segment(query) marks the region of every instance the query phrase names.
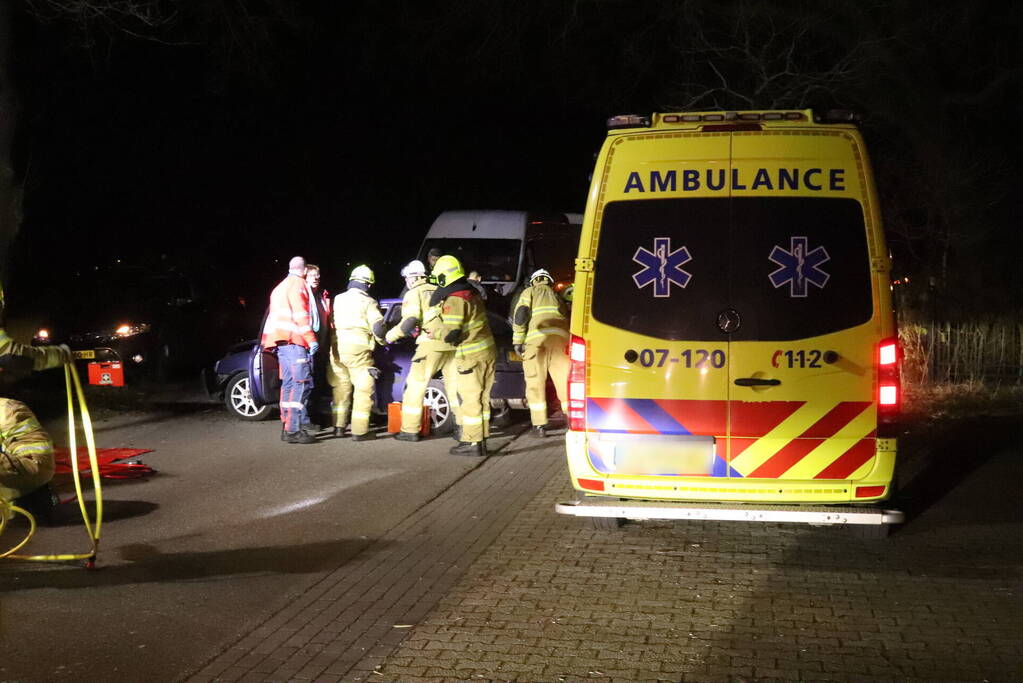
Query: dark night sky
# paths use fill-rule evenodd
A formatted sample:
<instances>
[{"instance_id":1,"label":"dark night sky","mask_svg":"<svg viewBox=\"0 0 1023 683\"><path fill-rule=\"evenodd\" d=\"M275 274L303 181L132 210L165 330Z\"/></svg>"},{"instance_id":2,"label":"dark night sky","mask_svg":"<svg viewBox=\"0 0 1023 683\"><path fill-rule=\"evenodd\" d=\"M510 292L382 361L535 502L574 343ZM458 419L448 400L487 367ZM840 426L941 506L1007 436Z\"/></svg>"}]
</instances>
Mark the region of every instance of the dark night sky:
<instances>
[{"instance_id":1,"label":"dark night sky","mask_svg":"<svg viewBox=\"0 0 1023 683\"><path fill-rule=\"evenodd\" d=\"M16 26L16 75L22 103L16 165L25 171L24 225L10 261L12 290L24 290L41 258L51 265L56 283L73 270L114 257L137 261L159 256L220 265L238 282L258 289L276 280L284 269L273 261L301 253L324 267L326 285L335 290L343 283L345 262L363 259L394 270L410 258L431 221L442 210L462 207L582 211L594 153L602 141L606 116L626 112L647 113L673 105L666 95L680 79L679 32L665 20L667 3L590 2L518 4L490 0L478 3L301 3L294 23L269 26L273 39L260 45L252 61L219 49L223 25L156 32L164 43L134 38L114 30L92 27L89 50L76 46L83 34L66 21L44 22L19 14ZM956 64L975 59L981 67L1003 57L985 52L987 36L963 35L960 44L911 45L926 60ZM983 20L1018 39L1019 11L1004 29L1002 19ZM896 4L916 18L927 3L903 0ZM938 69L938 80L953 80L964 75Z\"/></svg>"},{"instance_id":2,"label":"dark night sky","mask_svg":"<svg viewBox=\"0 0 1023 683\"><path fill-rule=\"evenodd\" d=\"M29 163L23 233L16 253L15 278L25 253L45 253L67 269L112 256L133 260L160 252L233 264L240 273L274 266L271 261L300 252L325 267L327 281L337 287L342 264L353 259L408 261L434 216L449 208L524 208L582 211L592 158L603 137L607 110L583 109L560 94L542 64L524 64L515 84L498 82L498 61L467 68L458 53L430 54L412 31L365 36L363 24L346 24L343 13L329 11L276 40L274 52L260 56L274 72L263 80L244 73L228 74L226 84L212 81L220 75L203 47L163 45L116 36L91 62L59 45L67 34L54 25L41 29L26 22L21 52L23 113L20 151Z\"/></svg>"}]
</instances>

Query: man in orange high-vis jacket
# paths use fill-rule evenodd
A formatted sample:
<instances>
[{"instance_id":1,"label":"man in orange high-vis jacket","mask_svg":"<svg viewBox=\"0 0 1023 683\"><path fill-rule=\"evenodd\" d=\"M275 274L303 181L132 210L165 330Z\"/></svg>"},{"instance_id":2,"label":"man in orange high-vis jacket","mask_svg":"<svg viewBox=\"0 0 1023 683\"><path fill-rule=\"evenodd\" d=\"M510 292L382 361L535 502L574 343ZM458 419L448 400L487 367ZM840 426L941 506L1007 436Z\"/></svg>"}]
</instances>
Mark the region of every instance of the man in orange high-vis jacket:
<instances>
[{"instance_id":1,"label":"man in orange high-vis jacket","mask_svg":"<svg viewBox=\"0 0 1023 683\"><path fill-rule=\"evenodd\" d=\"M273 289L270 298L270 305L262 335L261 343L264 349L276 348L281 374L280 412L283 425L283 440L288 443L315 443L315 437L302 429L308 398L313 382L311 360L318 349L316 332L325 321L321 321L312 298L310 286L305 280L306 264L303 257L297 256L290 259L288 276Z\"/></svg>"}]
</instances>

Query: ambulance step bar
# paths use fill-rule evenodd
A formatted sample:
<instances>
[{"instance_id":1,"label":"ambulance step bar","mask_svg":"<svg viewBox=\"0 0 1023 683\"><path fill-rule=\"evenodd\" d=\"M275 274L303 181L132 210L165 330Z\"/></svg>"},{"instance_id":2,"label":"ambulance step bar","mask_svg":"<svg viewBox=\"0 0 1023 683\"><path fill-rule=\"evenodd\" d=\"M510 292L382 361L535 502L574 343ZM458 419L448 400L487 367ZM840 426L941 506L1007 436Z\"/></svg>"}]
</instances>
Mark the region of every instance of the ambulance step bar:
<instances>
[{"instance_id":1,"label":"ambulance step bar","mask_svg":"<svg viewBox=\"0 0 1023 683\"><path fill-rule=\"evenodd\" d=\"M605 500L594 498L585 500L556 503L555 508L556 513L584 517L600 517L636 520L694 520L801 523L813 525L836 525L855 524L868 525L901 524L905 517L903 511L857 506L790 505L770 505L758 504L725 506L687 503Z\"/></svg>"}]
</instances>

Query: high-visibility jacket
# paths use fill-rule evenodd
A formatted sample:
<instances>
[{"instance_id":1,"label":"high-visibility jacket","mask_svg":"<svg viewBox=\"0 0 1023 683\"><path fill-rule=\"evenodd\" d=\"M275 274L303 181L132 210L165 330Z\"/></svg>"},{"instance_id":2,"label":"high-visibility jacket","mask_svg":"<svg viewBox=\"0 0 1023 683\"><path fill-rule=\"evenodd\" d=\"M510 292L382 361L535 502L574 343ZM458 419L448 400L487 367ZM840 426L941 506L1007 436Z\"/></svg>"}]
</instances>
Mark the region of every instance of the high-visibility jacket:
<instances>
[{"instance_id":1,"label":"high-visibility jacket","mask_svg":"<svg viewBox=\"0 0 1023 683\"><path fill-rule=\"evenodd\" d=\"M384 329L383 317L375 299L359 288L353 287L335 297L333 305L333 321L337 348L342 352L346 350L373 349L376 339L383 339Z\"/></svg>"},{"instance_id":2,"label":"high-visibility jacket","mask_svg":"<svg viewBox=\"0 0 1023 683\"><path fill-rule=\"evenodd\" d=\"M488 323L486 309L481 299L469 285L462 282L458 282L434 292L430 300L434 305L426 315L423 327L433 339L441 340L456 347L456 357L460 360L488 357L492 358L496 353L496 344Z\"/></svg>"},{"instance_id":3,"label":"high-visibility jacket","mask_svg":"<svg viewBox=\"0 0 1023 683\"><path fill-rule=\"evenodd\" d=\"M315 304L311 300L309 285L304 278L290 273L271 293L269 309L261 340L262 348L271 348L281 343L294 344L309 348L317 341L312 325L311 306Z\"/></svg>"},{"instance_id":4,"label":"high-visibility jacket","mask_svg":"<svg viewBox=\"0 0 1023 683\"><path fill-rule=\"evenodd\" d=\"M513 315L513 345L526 344L538 345L543 343L545 337L553 335L569 338L569 322L564 304L553 288L546 284L538 283L525 289L518 300Z\"/></svg>"},{"instance_id":5,"label":"high-visibility jacket","mask_svg":"<svg viewBox=\"0 0 1023 683\"><path fill-rule=\"evenodd\" d=\"M27 485L33 488L49 481L52 477L54 470L54 458L52 441L33 413L24 403L12 399L0 398L0 488L21 489ZM19 493L28 493L26 489Z\"/></svg>"},{"instance_id":6,"label":"high-visibility jacket","mask_svg":"<svg viewBox=\"0 0 1023 683\"><path fill-rule=\"evenodd\" d=\"M429 310L429 301L437 286L424 280L412 287L405 293L401 307L401 322L387 331L386 342L391 343L412 335L422 328L425 312ZM419 334L416 338L416 344L426 350L435 351L450 351L456 348L449 344L440 339L432 339L428 334Z\"/></svg>"},{"instance_id":7,"label":"high-visibility jacket","mask_svg":"<svg viewBox=\"0 0 1023 683\"><path fill-rule=\"evenodd\" d=\"M40 370L57 367L63 364L63 359L61 349L57 347L35 347L19 343L11 338L1 326L0 328L0 381L7 379L16 379L28 374L32 370Z\"/></svg>"}]
</instances>

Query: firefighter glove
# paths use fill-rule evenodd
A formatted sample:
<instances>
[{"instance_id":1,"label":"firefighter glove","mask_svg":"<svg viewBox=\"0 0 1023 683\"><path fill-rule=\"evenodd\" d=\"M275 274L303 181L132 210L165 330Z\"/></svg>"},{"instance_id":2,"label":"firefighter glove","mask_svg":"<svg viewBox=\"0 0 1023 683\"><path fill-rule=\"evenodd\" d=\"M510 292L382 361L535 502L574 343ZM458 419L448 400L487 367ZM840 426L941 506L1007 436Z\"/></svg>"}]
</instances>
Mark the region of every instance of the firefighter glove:
<instances>
[{"instance_id":1,"label":"firefighter glove","mask_svg":"<svg viewBox=\"0 0 1023 683\"><path fill-rule=\"evenodd\" d=\"M375 367L370 367L368 370L369 375L375 380L379 379L381 375L380 369Z\"/></svg>"},{"instance_id":2,"label":"firefighter glove","mask_svg":"<svg viewBox=\"0 0 1023 683\"><path fill-rule=\"evenodd\" d=\"M525 347L526 348L524 344L516 344L515 346L514 344L514 349L520 356L524 355L525 351Z\"/></svg>"}]
</instances>

